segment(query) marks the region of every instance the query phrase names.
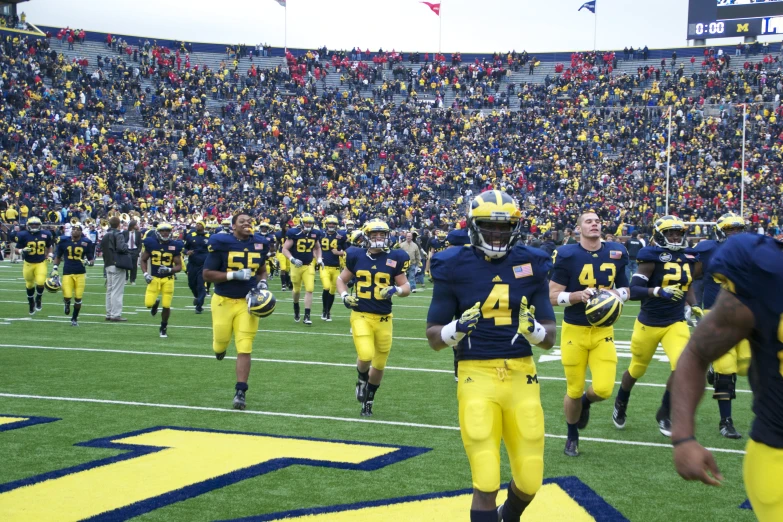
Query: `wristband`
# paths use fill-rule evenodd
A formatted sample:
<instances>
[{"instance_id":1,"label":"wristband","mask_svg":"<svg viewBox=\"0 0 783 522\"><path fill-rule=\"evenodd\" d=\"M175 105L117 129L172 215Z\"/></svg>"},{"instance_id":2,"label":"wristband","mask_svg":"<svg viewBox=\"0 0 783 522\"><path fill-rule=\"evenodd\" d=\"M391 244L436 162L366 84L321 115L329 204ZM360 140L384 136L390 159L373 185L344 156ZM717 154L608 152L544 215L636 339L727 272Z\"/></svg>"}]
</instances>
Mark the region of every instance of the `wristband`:
<instances>
[{"instance_id":1,"label":"wristband","mask_svg":"<svg viewBox=\"0 0 783 522\"><path fill-rule=\"evenodd\" d=\"M53 265L52 270L54 271L58 271L58 265L54 264L56 265Z\"/></svg>"},{"instance_id":2,"label":"wristband","mask_svg":"<svg viewBox=\"0 0 783 522\"><path fill-rule=\"evenodd\" d=\"M345 297L349 295L350 294L346 291L345 291L340 294L341 299L345 300L344 299Z\"/></svg>"},{"instance_id":3,"label":"wristband","mask_svg":"<svg viewBox=\"0 0 783 522\"><path fill-rule=\"evenodd\" d=\"M697 440L695 436L690 436L688 437L683 438L673 441L672 442L672 446L675 447L680 444L691 441L695 441Z\"/></svg>"},{"instance_id":4,"label":"wristband","mask_svg":"<svg viewBox=\"0 0 783 522\"><path fill-rule=\"evenodd\" d=\"M235 273L236 272L231 271L226 274L227 281L230 281L234 279Z\"/></svg>"},{"instance_id":5,"label":"wristband","mask_svg":"<svg viewBox=\"0 0 783 522\"><path fill-rule=\"evenodd\" d=\"M558 307L559 306L568 307L572 305L570 301L570 297L571 293L569 292L562 292L558 295L557 300Z\"/></svg>"},{"instance_id":6,"label":"wristband","mask_svg":"<svg viewBox=\"0 0 783 522\"><path fill-rule=\"evenodd\" d=\"M627 289L625 288L618 288L617 291L622 301L624 302L628 301L628 300L630 296Z\"/></svg>"},{"instance_id":7,"label":"wristband","mask_svg":"<svg viewBox=\"0 0 783 522\"><path fill-rule=\"evenodd\" d=\"M454 347L461 341L465 334L457 331L457 320L455 320L450 323L442 327L441 332L441 338L444 343L449 346Z\"/></svg>"},{"instance_id":8,"label":"wristband","mask_svg":"<svg viewBox=\"0 0 783 522\"><path fill-rule=\"evenodd\" d=\"M660 297L659 292L660 294L661 287L655 287L653 291L653 295L656 297Z\"/></svg>"},{"instance_id":9,"label":"wristband","mask_svg":"<svg viewBox=\"0 0 783 522\"><path fill-rule=\"evenodd\" d=\"M149 274L146 272L144 272L143 275L145 277L147 277Z\"/></svg>"},{"instance_id":10,"label":"wristband","mask_svg":"<svg viewBox=\"0 0 783 522\"><path fill-rule=\"evenodd\" d=\"M531 333L522 334L531 345L537 345L541 343L545 339L546 335L546 330L541 324L536 321L534 324L534 331Z\"/></svg>"}]
</instances>

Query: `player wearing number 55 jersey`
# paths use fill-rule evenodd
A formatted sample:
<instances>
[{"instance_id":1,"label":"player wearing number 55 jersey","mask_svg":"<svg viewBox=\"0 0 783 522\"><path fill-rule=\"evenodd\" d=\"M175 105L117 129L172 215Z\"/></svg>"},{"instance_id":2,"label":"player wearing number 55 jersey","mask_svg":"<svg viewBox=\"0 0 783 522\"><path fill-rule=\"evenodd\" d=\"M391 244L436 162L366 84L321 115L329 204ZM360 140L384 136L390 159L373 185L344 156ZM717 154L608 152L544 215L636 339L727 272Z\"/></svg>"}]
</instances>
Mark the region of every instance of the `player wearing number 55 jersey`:
<instances>
[{"instance_id":1,"label":"player wearing number 55 jersey","mask_svg":"<svg viewBox=\"0 0 783 522\"><path fill-rule=\"evenodd\" d=\"M580 232L579 243L565 245L553 252L553 268L549 285L550 300L552 304L565 307L561 336L561 356L567 382L567 390L564 403L568 432L564 453L569 456L578 456L579 431L587 426L591 404L611 398L616 377L617 354L615 349L613 326L591 325L585 314L585 304L596 291L606 289L616 293L625 302L629 296L629 285L625 268L628 262L628 256L624 246L614 242L601 242L601 221L595 212L587 212L578 217L577 228ZM592 377L592 385L584 392L586 371L589 366Z\"/></svg>"},{"instance_id":2,"label":"player wearing number 55 jersey","mask_svg":"<svg viewBox=\"0 0 783 522\"><path fill-rule=\"evenodd\" d=\"M294 318L297 323L300 319L299 297L303 284L305 289L305 304L304 325L311 325L310 312L312 304L315 278L315 267L314 260L323 267L321 244L322 232L314 229L315 220L311 214L304 214L301 218L301 228L294 228L287 230L286 239L282 249L285 258L290 261L290 275L293 286L293 294Z\"/></svg>"},{"instance_id":3,"label":"player wearing number 55 jersey","mask_svg":"<svg viewBox=\"0 0 783 522\"><path fill-rule=\"evenodd\" d=\"M718 359L744 339L749 340L752 356L748 377L753 393L753 411L755 415L751 428L745 456L743 474L746 490L755 516L762 522L778 522L783 520L783 496L779 479L783 473L783 375L781 371L781 354L783 350L783 244L769 237L752 234L740 234L727 239L710 262L710 269L722 288L712 309L699 324L681 357L674 382L672 442L674 446L674 460L677 471L683 478L718 485L722 479L713 456L695 440L694 414L704 391L704 377L709 363Z\"/></svg>"},{"instance_id":4,"label":"player wearing number 55 jersey","mask_svg":"<svg viewBox=\"0 0 783 522\"><path fill-rule=\"evenodd\" d=\"M409 256L404 250L390 250L390 230L387 224L380 220L370 220L365 224L363 232L367 239L364 248L350 248L347 253L346 267L337 280L337 288L346 307L352 310L350 318L353 339L357 353L357 369L359 377L356 387L356 397L362 404L361 416L371 416L375 395L380 385L392 343L392 296L405 297L410 294L410 287L406 275L409 265ZM347 284L355 277L356 296L349 296Z\"/></svg>"},{"instance_id":5,"label":"player wearing number 55 jersey","mask_svg":"<svg viewBox=\"0 0 783 522\"><path fill-rule=\"evenodd\" d=\"M42 297L47 274L47 268L45 262L50 255L54 244L54 237L50 231L41 230L41 220L36 217L32 217L27 221L26 230L16 233L12 242L16 243L17 253L23 255L23 275L25 283L30 315L42 309Z\"/></svg>"},{"instance_id":6,"label":"player wearing number 55 jersey","mask_svg":"<svg viewBox=\"0 0 783 522\"><path fill-rule=\"evenodd\" d=\"M71 322L72 326L78 326L78 317L80 310L86 282L86 273L85 264L93 265L95 244L83 234L83 227L79 222L72 225L71 238L64 238L58 243L55 260L52 269L52 275L57 275L59 264L64 261L62 281L62 287L64 302L64 315L70 315L71 298L75 299Z\"/></svg>"},{"instance_id":7,"label":"player wearing number 55 jersey","mask_svg":"<svg viewBox=\"0 0 783 522\"><path fill-rule=\"evenodd\" d=\"M144 272L144 277L147 284L145 295L145 306L150 309L152 317L156 315L161 303L163 308L161 319L160 338L167 338L167 328L175 285L174 274L180 272L182 268L182 262L181 253L184 246L181 241L172 240L172 226L167 223L159 223L154 234L148 234L143 241L143 250L140 261L142 267L148 267L147 261L150 260L151 273Z\"/></svg>"},{"instance_id":8,"label":"player wearing number 55 jersey","mask_svg":"<svg viewBox=\"0 0 783 522\"><path fill-rule=\"evenodd\" d=\"M203 277L206 282L215 283L214 295L211 301L213 333L213 350L218 360L222 360L233 335L237 352L236 369L237 380L233 405L235 409L245 409L253 344L258 328L258 317L248 311L247 295L254 288L267 288L266 279L266 261L269 250L268 240L253 232L252 219L247 213L239 213L232 218L233 230L232 234L217 234L210 237L208 248L209 253L205 262Z\"/></svg>"},{"instance_id":9,"label":"player wearing number 55 jersey","mask_svg":"<svg viewBox=\"0 0 783 522\"><path fill-rule=\"evenodd\" d=\"M515 201L506 193L499 191L485 191L473 200L468 218L468 227L471 246L449 248L432 256L431 273L435 283L427 320L427 335L430 346L436 350L459 345L458 382L459 417L462 439L470 464L474 492L470 516L471 522L498 521L517 522L541 486L543 478L544 419L532 345L550 349L556 338L554 314L549 298L547 275L551 267L550 257L540 250L516 244L520 237L520 211ZM507 449L513 479L508 490L508 501L496 509L496 496L500 486L500 445L502 438Z\"/></svg>"},{"instance_id":10,"label":"player wearing number 55 jersey","mask_svg":"<svg viewBox=\"0 0 783 522\"><path fill-rule=\"evenodd\" d=\"M679 357L688 341L690 334L685 317L685 305L696 305L696 298L691 286L693 280L701 277L701 264L697 253L687 247L687 240L685 236L685 223L675 216L664 216L654 223L653 239L656 245L643 248L637 255L638 271L633 275L630 290L632 300L641 300L641 310L635 323L631 341L631 364L622 377L621 387L616 398L613 419L615 426L620 429L624 428L626 420L626 411L631 391L636 382L644 374L660 342L669 360L672 373L668 381L656 419L660 431L664 436L671 437L670 404L670 387Z\"/></svg>"}]
</instances>

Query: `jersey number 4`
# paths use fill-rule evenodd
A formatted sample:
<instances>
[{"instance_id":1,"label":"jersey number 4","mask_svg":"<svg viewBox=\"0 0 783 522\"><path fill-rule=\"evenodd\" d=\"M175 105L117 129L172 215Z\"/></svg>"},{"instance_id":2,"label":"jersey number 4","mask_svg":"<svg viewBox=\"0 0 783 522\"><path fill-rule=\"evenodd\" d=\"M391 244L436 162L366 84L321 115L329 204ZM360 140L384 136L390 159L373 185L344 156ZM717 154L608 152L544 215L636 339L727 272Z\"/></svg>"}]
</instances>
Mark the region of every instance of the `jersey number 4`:
<instances>
[{"instance_id":1,"label":"jersey number 4","mask_svg":"<svg viewBox=\"0 0 783 522\"><path fill-rule=\"evenodd\" d=\"M512 312L509 306L510 301L508 284L495 284L492 289L489 295L481 307L482 317L488 319L494 319L495 326L506 326L512 324Z\"/></svg>"}]
</instances>

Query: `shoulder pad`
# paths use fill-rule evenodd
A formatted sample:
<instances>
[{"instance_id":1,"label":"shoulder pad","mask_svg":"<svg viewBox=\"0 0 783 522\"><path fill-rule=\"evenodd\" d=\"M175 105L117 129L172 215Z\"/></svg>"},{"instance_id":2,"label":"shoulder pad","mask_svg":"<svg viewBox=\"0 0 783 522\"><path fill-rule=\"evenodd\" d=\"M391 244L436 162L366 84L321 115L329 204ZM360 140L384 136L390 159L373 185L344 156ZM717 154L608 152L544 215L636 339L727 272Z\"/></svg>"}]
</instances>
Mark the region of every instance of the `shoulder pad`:
<instances>
[{"instance_id":1,"label":"shoulder pad","mask_svg":"<svg viewBox=\"0 0 783 522\"><path fill-rule=\"evenodd\" d=\"M557 259L564 259L568 258L572 256L579 246L578 244L568 244L557 247L556 250L557 254Z\"/></svg>"},{"instance_id":2,"label":"shoulder pad","mask_svg":"<svg viewBox=\"0 0 783 522\"><path fill-rule=\"evenodd\" d=\"M625 246L621 243L617 242L606 242L605 244L607 248L608 249L615 250L619 250L623 252L623 254L627 254L627 250Z\"/></svg>"},{"instance_id":3,"label":"shoulder pad","mask_svg":"<svg viewBox=\"0 0 783 522\"><path fill-rule=\"evenodd\" d=\"M713 240L707 240L697 243L696 246L692 249L696 252L710 252L716 248L717 242Z\"/></svg>"},{"instance_id":4,"label":"shoulder pad","mask_svg":"<svg viewBox=\"0 0 783 522\"><path fill-rule=\"evenodd\" d=\"M637 261L648 262L667 262L674 258L673 253L656 246L649 246L641 249L637 255Z\"/></svg>"},{"instance_id":5,"label":"shoulder pad","mask_svg":"<svg viewBox=\"0 0 783 522\"><path fill-rule=\"evenodd\" d=\"M516 245L512 251L512 255L524 262L529 262L534 270L534 275L546 277L547 274L552 267L551 256L541 249L533 247L521 245Z\"/></svg>"},{"instance_id":6,"label":"shoulder pad","mask_svg":"<svg viewBox=\"0 0 783 522\"><path fill-rule=\"evenodd\" d=\"M458 257L468 250L461 248L450 248L437 253L432 256L430 269L433 279L445 282L449 282L455 268L458 264Z\"/></svg>"}]
</instances>

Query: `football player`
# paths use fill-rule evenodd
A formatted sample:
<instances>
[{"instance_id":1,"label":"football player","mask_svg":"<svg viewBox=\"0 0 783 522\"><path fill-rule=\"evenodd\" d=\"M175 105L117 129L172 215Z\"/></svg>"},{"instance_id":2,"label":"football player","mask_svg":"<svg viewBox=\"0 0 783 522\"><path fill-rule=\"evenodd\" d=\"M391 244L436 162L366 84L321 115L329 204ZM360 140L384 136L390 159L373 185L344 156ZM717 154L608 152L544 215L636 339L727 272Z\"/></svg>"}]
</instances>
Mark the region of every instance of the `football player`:
<instances>
[{"instance_id":1,"label":"football player","mask_svg":"<svg viewBox=\"0 0 783 522\"><path fill-rule=\"evenodd\" d=\"M660 342L669 360L672 373L669 377L660 407L655 415L660 432L667 437L671 437L670 404L670 387L679 357L688 341L690 333L685 317L685 305L695 306L696 298L690 283L701 276L701 264L696 253L687 247L685 223L675 216L664 216L654 222L653 240L656 245L644 247L637 255L638 270L631 280L630 299L641 300L641 309L634 326L631 342L632 359L629 368L623 374L621 386L616 397L612 420L618 429L625 428L627 407L631 391L636 382L644 374Z\"/></svg>"},{"instance_id":2,"label":"football player","mask_svg":"<svg viewBox=\"0 0 783 522\"><path fill-rule=\"evenodd\" d=\"M187 267L188 285L194 297L193 303L196 314L201 314L206 296L206 286L203 279L203 268L204 262L208 253L208 241L211 234L205 230L205 226L202 220L195 223L195 230L188 232L185 237L184 245L184 249L187 256Z\"/></svg>"},{"instance_id":3,"label":"football player","mask_svg":"<svg viewBox=\"0 0 783 522\"><path fill-rule=\"evenodd\" d=\"M259 226L259 234L266 239L267 239L269 247L269 252L266 260L268 277L272 277L275 273L276 257L276 239L275 234L269 221L264 219Z\"/></svg>"},{"instance_id":4,"label":"football player","mask_svg":"<svg viewBox=\"0 0 783 522\"><path fill-rule=\"evenodd\" d=\"M425 268L425 274L432 283L431 272L431 262L433 255L446 249L449 246L446 242L447 232L442 230L435 230L434 236L430 242L427 261Z\"/></svg>"},{"instance_id":5,"label":"football player","mask_svg":"<svg viewBox=\"0 0 783 522\"><path fill-rule=\"evenodd\" d=\"M542 485L544 464L544 418L532 346L550 349L556 340L555 316L550 302L546 276L551 266L550 258L542 251L517 244L520 238L520 211L515 200L505 192L494 190L481 193L471 203L468 226L471 248L449 248L433 257L432 273L435 284L427 321L427 339L434 350L460 345L458 397L461 436L470 464L474 492L470 515L471 522L518 521ZM508 500L501 506L496 508L496 498L500 483L500 448L501 438L507 447L513 479L508 489Z\"/></svg>"},{"instance_id":6,"label":"football player","mask_svg":"<svg viewBox=\"0 0 783 522\"><path fill-rule=\"evenodd\" d=\"M781 372L780 355L783 349L783 244L770 237L752 234L740 234L728 239L710 261L710 270L722 289L710 313L700 322L680 359L674 382L672 443L674 447L674 463L678 473L687 480L698 480L711 485L719 485L723 478L718 469L712 454L695 439L694 413L704 392L704 377L710 363L725 355L742 340L749 340L753 361L749 370L749 380L753 393L753 411L756 416L753 421L746 450L743 472L745 487L755 516L762 522L778 522L783 520L783 497L779 481L783 467L783 378Z\"/></svg>"},{"instance_id":7,"label":"football player","mask_svg":"<svg viewBox=\"0 0 783 522\"><path fill-rule=\"evenodd\" d=\"M315 221L311 214L305 213L300 218L301 228L297 227L289 229L286 233L286 240L283 246L283 253L286 259L290 261L291 279L293 286L293 295L294 318L296 322L300 322L300 312L299 297L303 285L305 289L305 310L303 322L306 325L313 325L310 317L315 279L315 263L323 267L321 240L324 234L319 230L314 229Z\"/></svg>"},{"instance_id":8,"label":"football player","mask_svg":"<svg viewBox=\"0 0 783 522\"><path fill-rule=\"evenodd\" d=\"M585 314L585 304L598 290L605 289L617 294L624 303L629 297L629 284L625 269L628 262L626 247L616 242L601 242L601 220L595 212L590 211L582 214L577 221L577 228L580 232L579 243L566 245L552 253L553 268L549 285L549 297L552 305L566 307L561 327L561 358L567 383L567 390L564 400L564 408L568 431L564 452L567 456L578 457L579 431L588 425L591 404L608 399L612 396L616 375L617 357L614 341L613 326L592 326ZM592 383L585 392L586 371L589 366L592 377Z\"/></svg>"},{"instance_id":9,"label":"football player","mask_svg":"<svg viewBox=\"0 0 783 522\"><path fill-rule=\"evenodd\" d=\"M54 237L51 231L41 229L42 224L40 218L32 217L27 220L26 230L14 233L13 241L16 245L16 253L23 256L23 275L25 283L30 315L42 309L42 297L47 276L47 270L46 261L52 258L52 248L54 244Z\"/></svg>"},{"instance_id":10,"label":"football player","mask_svg":"<svg viewBox=\"0 0 783 522\"><path fill-rule=\"evenodd\" d=\"M276 257L280 271L281 287L282 291L289 290L293 290L293 286L290 277L290 270L291 268L289 259L283 254L282 247L286 240L286 231L282 228L280 224L275 224L275 237L276 243L279 247L276 252Z\"/></svg>"},{"instance_id":11,"label":"football player","mask_svg":"<svg viewBox=\"0 0 783 522\"><path fill-rule=\"evenodd\" d=\"M86 272L85 265L93 266L95 245L90 239L83 235L83 226L80 222L71 225L71 238L63 238L57 245L56 255L50 276L58 275L58 268L61 262L65 261L61 283L64 301L64 315L71 315L71 298L75 299L71 321L71 326L78 327L78 316L80 312L86 281Z\"/></svg>"},{"instance_id":12,"label":"football player","mask_svg":"<svg viewBox=\"0 0 783 522\"><path fill-rule=\"evenodd\" d=\"M447 235L445 239L446 245L447 247L456 246L463 246L471 243L470 242L468 231L465 229L452 229Z\"/></svg>"},{"instance_id":13,"label":"football player","mask_svg":"<svg viewBox=\"0 0 783 522\"><path fill-rule=\"evenodd\" d=\"M732 417L732 400L736 397L735 386L738 374L742 376L747 375L751 357L750 346L748 340L742 340L712 365L712 371L708 372L708 381L714 388L713 398L717 400L720 414L719 431L722 436L731 439L739 439L743 436L734 427ZM729 236L742 233L746 230L744 219L738 215L730 212L721 216L717 221L715 229L716 239L699 242L695 249L699 254L704 270L702 308L692 307L692 313L697 317L707 312L713 307L721 286L714 281L710 261Z\"/></svg>"},{"instance_id":14,"label":"football player","mask_svg":"<svg viewBox=\"0 0 783 522\"><path fill-rule=\"evenodd\" d=\"M328 322L332 321L330 313L332 307L335 299L336 287L336 281L341 272L340 263L341 258L345 255L345 251L347 247L347 236L338 229L339 222L336 216L330 215L324 221L325 234L321 240L324 265L320 271L320 276L323 289L322 297L323 309L321 319Z\"/></svg>"},{"instance_id":15,"label":"football player","mask_svg":"<svg viewBox=\"0 0 783 522\"><path fill-rule=\"evenodd\" d=\"M144 271L143 275L147 284L145 295L145 306L150 309L151 316L156 315L160 306L163 308L159 333L161 338L167 338L167 328L174 291L175 284L174 275L182 270L182 262L181 253L183 249L183 243L172 239L172 226L167 223L159 223L155 234L148 234L143 243L143 249L140 261ZM148 260L150 268L148 273L146 269Z\"/></svg>"},{"instance_id":16,"label":"football player","mask_svg":"<svg viewBox=\"0 0 783 522\"><path fill-rule=\"evenodd\" d=\"M345 268L336 281L337 288L345 306L351 310L350 322L353 339L357 353L357 364L358 380L356 386L356 398L362 405L361 416L372 416L374 399L381 382L392 343L392 300L393 296L404 297L410 295L410 287L406 275L409 265L409 256L404 250L390 250L390 230L388 224L378 218L364 223L363 232L366 237L366 248L352 248L348 251ZM356 296L349 295L347 283L356 277Z\"/></svg>"},{"instance_id":17,"label":"football player","mask_svg":"<svg viewBox=\"0 0 783 522\"><path fill-rule=\"evenodd\" d=\"M233 335L237 353L235 395L233 401L233 408L245 410L253 344L258 328L259 317L249 313L246 297L254 288L267 289L265 260L269 251L268 241L261 236L253 233L251 216L244 212L233 216L233 234L214 234L209 241L209 253L204 265L204 281L215 283L215 294L211 300L213 331L213 350L218 361L222 360Z\"/></svg>"}]
</instances>

